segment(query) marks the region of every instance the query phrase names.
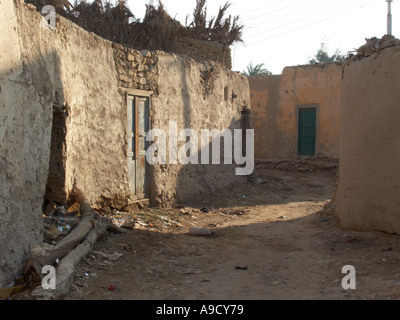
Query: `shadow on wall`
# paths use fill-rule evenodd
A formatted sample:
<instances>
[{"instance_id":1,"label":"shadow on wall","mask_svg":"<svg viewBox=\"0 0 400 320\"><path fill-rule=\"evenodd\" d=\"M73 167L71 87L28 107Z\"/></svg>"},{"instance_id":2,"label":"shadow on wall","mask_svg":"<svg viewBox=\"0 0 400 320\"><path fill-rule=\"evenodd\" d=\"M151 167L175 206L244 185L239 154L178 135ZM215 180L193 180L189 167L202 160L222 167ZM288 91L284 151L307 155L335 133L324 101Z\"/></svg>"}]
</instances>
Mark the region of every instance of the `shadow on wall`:
<instances>
[{"instance_id":1,"label":"shadow on wall","mask_svg":"<svg viewBox=\"0 0 400 320\"><path fill-rule=\"evenodd\" d=\"M56 91L56 99L53 106L53 116L51 136L50 152L49 171L44 198L43 209L45 209L48 203L53 202L57 203L58 205L65 206L67 199L67 193L65 189L66 165L66 153L67 149L66 140L66 135L67 131L66 122L69 113L69 109L67 105L62 103L58 100L58 96Z\"/></svg>"},{"instance_id":2,"label":"shadow on wall","mask_svg":"<svg viewBox=\"0 0 400 320\"><path fill-rule=\"evenodd\" d=\"M246 129L251 129L251 114L246 105L242 105L241 115L240 119L232 117L229 126L221 130L216 130L217 136L210 136L203 140L201 132L195 132L196 137L194 141L192 136L186 136L186 146L190 146L190 142L196 143L201 148L188 149L186 152L186 160L190 162L183 165L177 174L176 197L176 201L181 204L191 203L193 205L196 203L201 206L202 199L207 196L214 195L234 184L240 184L244 183L248 180L247 176L237 174L238 162L247 161L239 167L248 166L254 166L254 146L248 144L248 148L252 148L253 154L247 151L246 146ZM184 103L183 108L183 121L185 128L192 128L192 122L195 121L192 117L192 107L190 99L183 99ZM182 84L181 95L184 97L188 95L188 85L184 64L181 67L181 78ZM235 136L234 129L242 129L240 137ZM201 128L211 130L218 123L209 123L210 128ZM235 152L239 152L240 158L235 156Z\"/></svg>"},{"instance_id":3,"label":"shadow on wall","mask_svg":"<svg viewBox=\"0 0 400 320\"><path fill-rule=\"evenodd\" d=\"M0 212L0 287L9 284L20 272L24 261L30 253L30 249L43 242L43 229L42 208L46 185L49 174L49 163L53 157L50 145L52 132L53 116L57 108L63 104L63 88L60 78L60 60L57 52L48 52L44 54L37 54L34 60L19 53L19 49L14 46L8 56L4 55L0 61L4 62L0 74L0 103L2 107L0 117ZM52 168L53 175L63 175L56 172L62 168ZM62 181L56 179L53 184L63 185Z\"/></svg>"}]
</instances>

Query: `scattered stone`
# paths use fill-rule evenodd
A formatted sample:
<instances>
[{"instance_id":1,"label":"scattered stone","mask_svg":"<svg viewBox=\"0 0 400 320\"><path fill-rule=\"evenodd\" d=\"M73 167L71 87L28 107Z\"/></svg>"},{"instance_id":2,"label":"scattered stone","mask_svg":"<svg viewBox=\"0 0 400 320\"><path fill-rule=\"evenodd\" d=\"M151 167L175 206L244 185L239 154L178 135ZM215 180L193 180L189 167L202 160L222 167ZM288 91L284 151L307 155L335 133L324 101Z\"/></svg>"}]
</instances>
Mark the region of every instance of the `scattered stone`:
<instances>
[{"instance_id":1,"label":"scattered stone","mask_svg":"<svg viewBox=\"0 0 400 320\"><path fill-rule=\"evenodd\" d=\"M212 233L209 229L205 228L201 228L192 226L189 229L190 234L196 236L207 236L211 234Z\"/></svg>"}]
</instances>

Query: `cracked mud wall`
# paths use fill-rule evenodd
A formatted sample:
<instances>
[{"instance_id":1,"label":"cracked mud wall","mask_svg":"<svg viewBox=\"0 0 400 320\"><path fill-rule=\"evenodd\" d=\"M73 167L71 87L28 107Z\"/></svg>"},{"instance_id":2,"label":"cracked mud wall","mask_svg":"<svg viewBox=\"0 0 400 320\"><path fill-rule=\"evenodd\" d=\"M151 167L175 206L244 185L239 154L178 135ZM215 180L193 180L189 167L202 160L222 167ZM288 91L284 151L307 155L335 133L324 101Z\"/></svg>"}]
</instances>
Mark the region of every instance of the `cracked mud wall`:
<instances>
[{"instance_id":1,"label":"cracked mud wall","mask_svg":"<svg viewBox=\"0 0 400 320\"><path fill-rule=\"evenodd\" d=\"M62 17L58 17L55 31L42 28L42 17L34 7L18 0L0 2L1 25L0 46L0 105L1 109L0 128L0 200L0 286L10 282L21 270L23 262L32 247L42 242L43 234L42 207L48 178L56 178L50 184L57 193L60 204L67 199L71 191L76 187L86 194L92 205L96 204L101 195L111 197L116 194L129 194L125 155L126 105L118 89L118 79L113 52L112 43L82 29ZM66 117L62 119L65 141L57 141L63 148L62 172L57 172L53 162L49 177L49 162L58 156L51 147L53 113L55 109L64 110Z\"/></svg>"},{"instance_id":2,"label":"cracked mud wall","mask_svg":"<svg viewBox=\"0 0 400 320\"><path fill-rule=\"evenodd\" d=\"M91 205L96 207L102 196L112 198L116 195L123 197L129 194L125 153L126 139L125 133L126 123L126 106L118 87L118 76L114 56L113 43L86 31L63 17L57 16L56 30L44 30L40 25L42 17L29 5L20 4L20 11L21 16L20 33L27 55L37 47L42 53L51 50L57 53L59 63L58 82L52 82L56 95L54 102L55 106L64 111L65 117L61 130L65 130L65 141L63 145L63 170L64 179L58 181L53 181L53 188L57 190L63 189L64 193L58 200L63 206L71 194L76 188L85 194ZM42 77L39 69L37 76ZM44 41L47 36L48 40Z\"/></svg>"},{"instance_id":3,"label":"cracked mud wall","mask_svg":"<svg viewBox=\"0 0 400 320\"><path fill-rule=\"evenodd\" d=\"M35 25L35 21L25 20L21 12L28 9L18 1L0 1L0 26L1 31L0 40L0 287L10 283L21 270L23 261L30 252L30 248L42 242L43 233L42 210L43 197L48 172L49 154L49 148L51 133L53 103L56 94L59 70L59 60L56 52L50 47L46 48L46 44L49 40L49 35L41 31L39 26L32 32L41 37L42 46L38 43L34 46L26 46L28 41L23 34L21 24L25 23Z\"/></svg>"},{"instance_id":4,"label":"cracked mud wall","mask_svg":"<svg viewBox=\"0 0 400 320\"><path fill-rule=\"evenodd\" d=\"M178 121L178 129L191 128L195 130L240 128L241 107L250 107L248 82L246 78L221 67L197 63L193 60L157 52L143 54L130 49L125 49L84 30L66 19L57 16L57 25L55 31L42 28L42 17L32 5L27 5L22 0L0 1L0 25L3 31L0 37L0 197L0 286L6 285L21 271L22 265L31 248L42 242L43 232L42 210L47 185L56 195L54 199L63 205L76 187L83 192L93 207L99 207L105 199L119 198L128 201L130 195L127 165L127 107L124 90L135 89L153 91L153 125L168 132L168 120ZM243 179L234 175L235 165L172 165L166 167L154 166L152 177L154 203L163 205L205 195Z\"/></svg>"},{"instance_id":5,"label":"cracked mud wall","mask_svg":"<svg viewBox=\"0 0 400 320\"><path fill-rule=\"evenodd\" d=\"M370 231L374 230L400 234L400 128L399 124L400 110L400 47L384 49L381 53L359 61L349 62L345 67L342 88L342 96L340 142L341 142L338 190L336 196L336 213L343 227L347 229Z\"/></svg>"},{"instance_id":6,"label":"cracked mud wall","mask_svg":"<svg viewBox=\"0 0 400 320\"><path fill-rule=\"evenodd\" d=\"M249 87L247 78L242 75L221 67L218 63L203 64L171 54L158 53L158 95L153 95L152 100L154 115L152 121L152 127L162 129L168 136L169 128L169 121L177 121L177 132L187 128L194 130L197 134L200 142L201 129L216 129L220 131L227 129L240 129L241 109L245 104L250 109ZM193 200L201 201L202 197L226 187L234 183L243 182L245 178L235 175L235 165L200 164L202 150L199 144L198 153L199 164L186 164L157 165L153 166L152 181L153 191L151 197L154 204L167 205L176 201L182 203ZM179 142L178 149L185 143ZM220 153L223 154L223 146Z\"/></svg>"}]
</instances>

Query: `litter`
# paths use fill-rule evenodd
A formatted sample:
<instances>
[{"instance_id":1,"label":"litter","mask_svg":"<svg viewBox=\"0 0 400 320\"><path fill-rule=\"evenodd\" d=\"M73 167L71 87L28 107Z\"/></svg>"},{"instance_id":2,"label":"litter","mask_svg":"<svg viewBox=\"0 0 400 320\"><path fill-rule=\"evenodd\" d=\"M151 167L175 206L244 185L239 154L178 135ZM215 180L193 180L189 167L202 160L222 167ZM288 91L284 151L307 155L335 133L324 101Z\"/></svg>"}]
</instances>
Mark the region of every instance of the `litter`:
<instances>
[{"instance_id":1,"label":"litter","mask_svg":"<svg viewBox=\"0 0 400 320\"><path fill-rule=\"evenodd\" d=\"M51 239L55 239L59 237L62 233L62 229L61 232L59 229L52 225L48 230L45 230L45 236Z\"/></svg>"},{"instance_id":2,"label":"litter","mask_svg":"<svg viewBox=\"0 0 400 320\"><path fill-rule=\"evenodd\" d=\"M208 208L204 207L205 208L201 208L200 211L206 213L208 213L210 210Z\"/></svg>"},{"instance_id":3,"label":"litter","mask_svg":"<svg viewBox=\"0 0 400 320\"><path fill-rule=\"evenodd\" d=\"M112 284L110 284L109 286L108 284L108 289L113 292L114 292L114 291L116 288L116 286Z\"/></svg>"}]
</instances>

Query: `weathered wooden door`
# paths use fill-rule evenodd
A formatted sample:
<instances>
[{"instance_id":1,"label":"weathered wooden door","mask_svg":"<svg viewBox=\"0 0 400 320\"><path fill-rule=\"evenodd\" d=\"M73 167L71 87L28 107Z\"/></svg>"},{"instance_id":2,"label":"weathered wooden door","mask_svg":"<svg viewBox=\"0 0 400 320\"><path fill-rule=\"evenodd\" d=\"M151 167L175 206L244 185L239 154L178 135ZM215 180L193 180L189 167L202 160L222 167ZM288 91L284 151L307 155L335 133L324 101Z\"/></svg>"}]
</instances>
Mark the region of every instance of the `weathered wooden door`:
<instances>
[{"instance_id":1,"label":"weathered wooden door","mask_svg":"<svg viewBox=\"0 0 400 320\"><path fill-rule=\"evenodd\" d=\"M316 108L300 108L299 111L299 119L298 142L298 155L315 155L316 128Z\"/></svg>"},{"instance_id":2,"label":"weathered wooden door","mask_svg":"<svg viewBox=\"0 0 400 320\"><path fill-rule=\"evenodd\" d=\"M137 199L144 199L149 197L149 166L146 160L146 151L149 143L146 140L146 135L149 130L149 97L128 96L128 124L127 128L128 142L128 151L127 153L129 181L131 195Z\"/></svg>"}]
</instances>

